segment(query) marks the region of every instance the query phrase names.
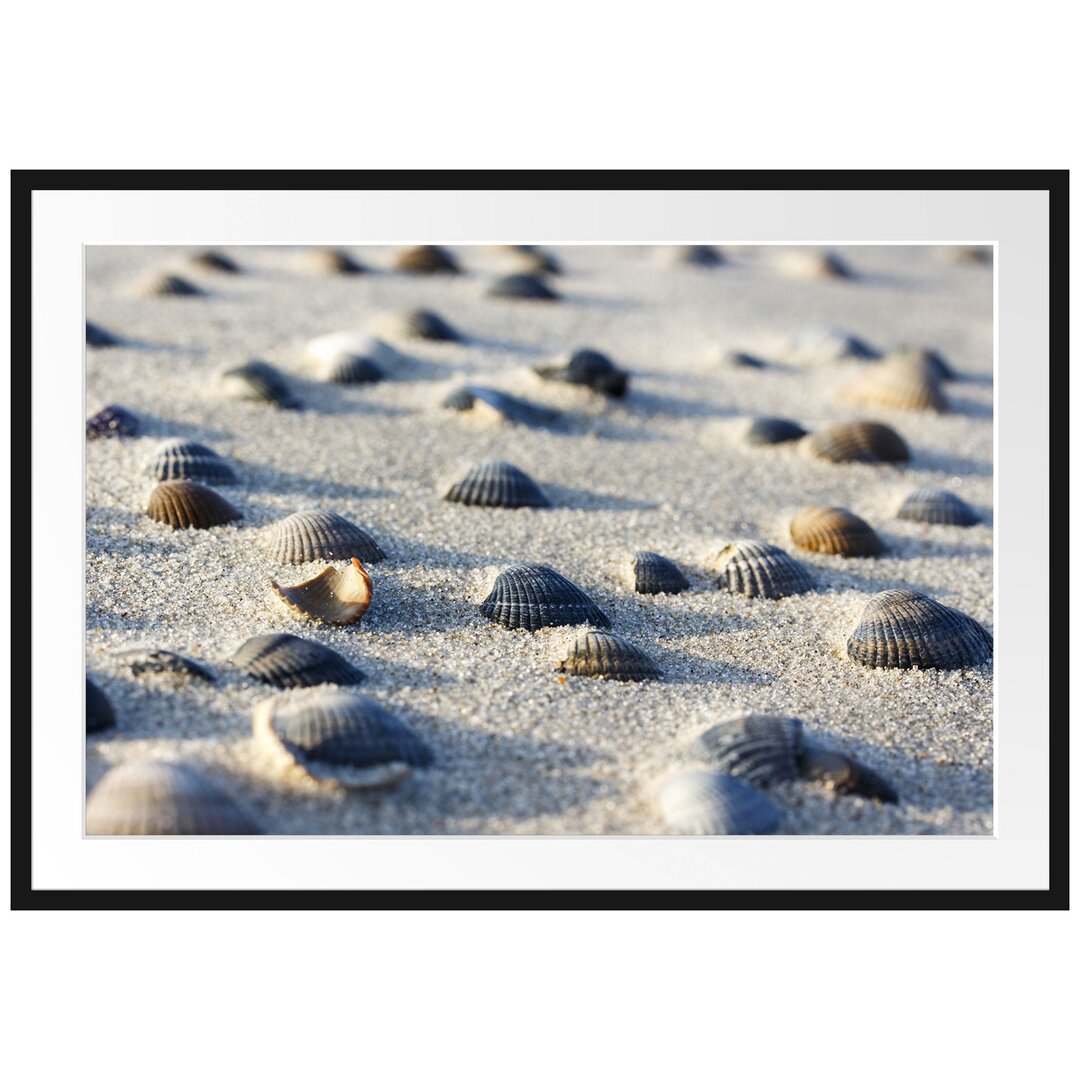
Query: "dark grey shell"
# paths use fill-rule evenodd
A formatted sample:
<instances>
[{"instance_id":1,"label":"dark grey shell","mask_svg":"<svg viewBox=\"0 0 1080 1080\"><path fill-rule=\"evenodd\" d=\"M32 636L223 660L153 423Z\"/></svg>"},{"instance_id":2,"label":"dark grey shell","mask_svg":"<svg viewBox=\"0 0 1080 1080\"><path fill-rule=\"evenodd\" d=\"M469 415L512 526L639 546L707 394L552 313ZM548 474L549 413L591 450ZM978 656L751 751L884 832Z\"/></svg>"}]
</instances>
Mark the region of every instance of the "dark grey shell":
<instances>
[{"instance_id":1,"label":"dark grey shell","mask_svg":"<svg viewBox=\"0 0 1080 1080\"><path fill-rule=\"evenodd\" d=\"M601 631L589 630L574 641L568 656L557 664L557 670L573 675L597 677L621 681L641 681L662 676L661 670L646 652L633 644L613 634Z\"/></svg>"},{"instance_id":2,"label":"dark grey shell","mask_svg":"<svg viewBox=\"0 0 1080 1080\"><path fill-rule=\"evenodd\" d=\"M316 642L300 638L290 634L266 634L253 637L244 643L230 659L229 663L257 680L281 689L308 687L329 683L347 686L362 683L367 676L334 651Z\"/></svg>"},{"instance_id":3,"label":"dark grey shell","mask_svg":"<svg viewBox=\"0 0 1080 1080\"><path fill-rule=\"evenodd\" d=\"M254 359L242 365L225 371L222 375L222 385L227 397L238 400L265 403L284 409L298 409L302 404L294 397L285 379L279 371L271 365L259 359Z\"/></svg>"},{"instance_id":4,"label":"dark grey shell","mask_svg":"<svg viewBox=\"0 0 1080 1080\"><path fill-rule=\"evenodd\" d=\"M269 718L275 733L288 750L304 761L362 768L396 762L418 767L430 766L433 761L432 751L411 728L397 719L374 699L344 690L328 688L324 691L294 699L275 701Z\"/></svg>"},{"instance_id":5,"label":"dark grey shell","mask_svg":"<svg viewBox=\"0 0 1080 1080\"><path fill-rule=\"evenodd\" d=\"M117 336L93 323L86 321L86 344L91 347L99 348L119 346L123 341Z\"/></svg>"},{"instance_id":6,"label":"dark grey shell","mask_svg":"<svg viewBox=\"0 0 1080 1080\"><path fill-rule=\"evenodd\" d=\"M813 361L832 361L852 359L865 360L879 359L882 354L878 349L859 337L846 331L833 328L812 328L797 335L792 342L792 350L797 357Z\"/></svg>"},{"instance_id":7,"label":"dark grey shell","mask_svg":"<svg viewBox=\"0 0 1080 1080\"><path fill-rule=\"evenodd\" d=\"M156 275L145 282L142 288L143 295L158 297L195 297L204 296L205 292L195 284L177 275L163 273Z\"/></svg>"},{"instance_id":8,"label":"dark grey shell","mask_svg":"<svg viewBox=\"0 0 1080 1080\"><path fill-rule=\"evenodd\" d=\"M906 462L911 457L907 445L897 432L889 426L874 422L860 421L827 427L809 436L804 445L813 456L835 463L859 462L872 464Z\"/></svg>"},{"instance_id":9,"label":"dark grey shell","mask_svg":"<svg viewBox=\"0 0 1080 1080\"><path fill-rule=\"evenodd\" d=\"M671 253L671 259L676 264L695 267L714 267L724 265L728 261L721 250L709 245L682 245L674 248Z\"/></svg>"},{"instance_id":10,"label":"dark grey shell","mask_svg":"<svg viewBox=\"0 0 1080 1080\"><path fill-rule=\"evenodd\" d=\"M558 293L539 277L533 274L520 273L503 276L492 282L487 291L487 296L495 298L552 301L560 299Z\"/></svg>"},{"instance_id":11,"label":"dark grey shell","mask_svg":"<svg viewBox=\"0 0 1080 1080\"><path fill-rule=\"evenodd\" d=\"M172 651L159 649L134 648L119 651L116 655L124 658L132 673L137 676L148 674L167 674L196 678L213 682L216 678L209 670L190 659Z\"/></svg>"},{"instance_id":12,"label":"dark grey shell","mask_svg":"<svg viewBox=\"0 0 1080 1080\"><path fill-rule=\"evenodd\" d=\"M377 383L385 379L385 375L381 368L370 358L347 353L342 353L324 366L322 376L325 382L349 385Z\"/></svg>"},{"instance_id":13,"label":"dark grey shell","mask_svg":"<svg viewBox=\"0 0 1080 1080\"><path fill-rule=\"evenodd\" d=\"M761 541L747 540L732 543L723 548L718 558L719 575L716 587L752 598L777 599L806 592L814 588L814 581L806 569L786 552L778 547Z\"/></svg>"},{"instance_id":14,"label":"dark grey shell","mask_svg":"<svg viewBox=\"0 0 1080 1080\"><path fill-rule=\"evenodd\" d=\"M109 770L88 796L86 804L86 832L92 835L236 835L259 833L259 829L247 812L221 787L200 771L188 765L149 761L136 761L117 766Z\"/></svg>"},{"instance_id":15,"label":"dark grey shell","mask_svg":"<svg viewBox=\"0 0 1080 1080\"><path fill-rule=\"evenodd\" d=\"M658 798L659 809L666 824L681 833L700 835L753 835L774 833L780 824L780 812L768 797L746 782L730 775L705 771L690 771L671 777L661 788Z\"/></svg>"},{"instance_id":16,"label":"dark grey shell","mask_svg":"<svg viewBox=\"0 0 1080 1080\"><path fill-rule=\"evenodd\" d=\"M730 367L761 369L768 366L766 361L754 355L738 350L729 350L724 352L721 358L722 363Z\"/></svg>"},{"instance_id":17,"label":"dark grey shell","mask_svg":"<svg viewBox=\"0 0 1080 1080\"><path fill-rule=\"evenodd\" d=\"M433 273L460 273L460 268L454 257L443 248L432 245L419 245L402 249L396 256L395 265L398 270L410 273L426 274Z\"/></svg>"},{"instance_id":18,"label":"dark grey shell","mask_svg":"<svg viewBox=\"0 0 1080 1080\"><path fill-rule=\"evenodd\" d=\"M847 557L867 557L879 555L886 550L884 542L866 521L846 509L836 507L828 508L812 507L800 511L790 522L790 534L795 545L804 550Z\"/></svg>"},{"instance_id":19,"label":"dark grey shell","mask_svg":"<svg viewBox=\"0 0 1080 1080\"><path fill-rule=\"evenodd\" d=\"M586 387L596 392L620 398L626 393L629 381L628 373L620 369L605 355L593 349L585 348L574 351L563 363L535 366L534 371L543 378Z\"/></svg>"},{"instance_id":20,"label":"dark grey shell","mask_svg":"<svg viewBox=\"0 0 1080 1080\"><path fill-rule=\"evenodd\" d=\"M897 513L897 519L924 523L968 527L979 523L979 516L969 504L954 494L944 490L927 487L921 487L911 492L904 500Z\"/></svg>"},{"instance_id":21,"label":"dark grey shell","mask_svg":"<svg viewBox=\"0 0 1080 1080\"><path fill-rule=\"evenodd\" d=\"M443 406L459 411L473 410L478 402L494 411L509 422L530 425L545 425L557 422L561 415L557 410L535 404L509 394L486 387L474 386L466 386L450 393L443 402Z\"/></svg>"},{"instance_id":22,"label":"dark grey shell","mask_svg":"<svg viewBox=\"0 0 1080 1080\"><path fill-rule=\"evenodd\" d=\"M404 336L433 341L449 342L462 340L461 335L445 320L434 311L416 308L403 311L396 316L395 323L397 331Z\"/></svg>"},{"instance_id":23,"label":"dark grey shell","mask_svg":"<svg viewBox=\"0 0 1080 1080\"><path fill-rule=\"evenodd\" d=\"M161 444L156 452L151 471L158 480L197 480L212 484L235 484L237 479L230 465L208 446L192 441L176 439Z\"/></svg>"},{"instance_id":24,"label":"dark grey shell","mask_svg":"<svg viewBox=\"0 0 1080 1080\"><path fill-rule=\"evenodd\" d=\"M532 632L544 627L587 623L604 628L610 627L610 620L580 588L548 566L539 564L521 564L511 567L499 574L490 593L479 606L481 613L494 622L511 629L522 628Z\"/></svg>"},{"instance_id":25,"label":"dark grey shell","mask_svg":"<svg viewBox=\"0 0 1080 1080\"><path fill-rule=\"evenodd\" d=\"M131 412L119 405L108 405L86 421L86 437L92 439L119 437L129 437L137 435L140 427L138 419Z\"/></svg>"},{"instance_id":26,"label":"dark grey shell","mask_svg":"<svg viewBox=\"0 0 1080 1080\"><path fill-rule=\"evenodd\" d=\"M744 441L752 445L769 445L798 440L804 437L807 433L806 429L793 421L775 417L759 417L752 422L744 437Z\"/></svg>"},{"instance_id":27,"label":"dark grey shell","mask_svg":"<svg viewBox=\"0 0 1080 1080\"><path fill-rule=\"evenodd\" d=\"M242 515L240 511L212 489L194 481L173 480L160 482L151 494L147 509L147 515L154 520L175 528L187 528L206 529L240 519Z\"/></svg>"},{"instance_id":28,"label":"dark grey shell","mask_svg":"<svg viewBox=\"0 0 1080 1080\"><path fill-rule=\"evenodd\" d=\"M689 581L674 562L657 553L649 551L638 551L634 557L635 590L639 593L651 595L668 593L674 594L687 590L690 586Z\"/></svg>"},{"instance_id":29,"label":"dark grey shell","mask_svg":"<svg viewBox=\"0 0 1080 1080\"><path fill-rule=\"evenodd\" d=\"M210 250L194 254L190 260L191 265L201 270L219 273L234 274L239 274L241 270L240 266L230 257L221 252Z\"/></svg>"},{"instance_id":30,"label":"dark grey shell","mask_svg":"<svg viewBox=\"0 0 1080 1080\"><path fill-rule=\"evenodd\" d=\"M278 523L270 542L272 556L279 562L296 564L314 561L332 561L356 557L365 563L378 562L386 558L385 553L371 535L358 526L336 513L315 509L296 512Z\"/></svg>"},{"instance_id":31,"label":"dark grey shell","mask_svg":"<svg viewBox=\"0 0 1080 1080\"><path fill-rule=\"evenodd\" d=\"M464 478L453 485L445 496L446 500L469 506L513 508L545 508L551 505L543 491L525 472L513 465L503 461L489 461L473 467Z\"/></svg>"},{"instance_id":32,"label":"dark grey shell","mask_svg":"<svg viewBox=\"0 0 1080 1080\"><path fill-rule=\"evenodd\" d=\"M315 269L328 275L355 275L365 273L367 269L347 252L339 248L322 248L311 251L308 255L308 262Z\"/></svg>"},{"instance_id":33,"label":"dark grey shell","mask_svg":"<svg viewBox=\"0 0 1080 1080\"><path fill-rule=\"evenodd\" d=\"M880 668L922 668L951 669L972 667L990 659L993 651L993 637L978 621L963 613L913 591L893 589L878 593L868 601L847 643L847 656L866 666Z\"/></svg>"},{"instance_id":34,"label":"dark grey shell","mask_svg":"<svg viewBox=\"0 0 1080 1080\"><path fill-rule=\"evenodd\" d=\"M114 710L106 694L90 679L86 677L86 730L88 734L97 733L115 726L116 719Z\"/></svg>"}]
</instances>

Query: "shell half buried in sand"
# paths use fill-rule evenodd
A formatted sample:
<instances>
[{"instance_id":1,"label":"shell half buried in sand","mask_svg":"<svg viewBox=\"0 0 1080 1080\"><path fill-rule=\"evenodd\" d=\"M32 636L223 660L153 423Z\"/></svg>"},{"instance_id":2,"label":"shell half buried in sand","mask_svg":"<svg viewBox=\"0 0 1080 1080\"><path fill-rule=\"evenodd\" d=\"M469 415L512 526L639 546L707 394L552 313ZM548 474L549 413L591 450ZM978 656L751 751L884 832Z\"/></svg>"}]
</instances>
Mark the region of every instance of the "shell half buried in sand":
<instances>
[{"instance_id":1,"label":"shell half buried in sand","mask_svg":"<svg viewBox=\"0 0 1080 1080\"><path fill-rule=\"evenodd\" d=\"M302 616L333 625L344 626L356 623L364 616L371 602L372 588L370 577L357 558L353 557L349 565L341 570L329 565L314 578L293 586L284 586L272 580L271 588L287 605Z\"/></svg>"},{"instance_id":2,"label":"shell half buried in sand","mask_svg":"<svg viewBox=\"0 0 1080 1080\"><path fill-rule=\"evenodd\" d=\"M752 598L778 599L806 592L814 588L814 582L807 570L784 550L762 541L744 540L729 544L721 550L717 560L718 578L716 587Z\"/></svg>"},{"instance_id":3,"label":"shell half buried in sand","mask_svg":"<svg viewBox=\"0 0 1080 1080\"><path fill-rule=\"evenodd\" d=\"M667 780L659 790L657 797L658 808L665 823L676 832L698 835L756 835L774 833L780 825L780 812L770 798L744 781L723 773L696 770L678 774Z\"/></svg>"},{"instance_id":4,"label":"shell half buried in sand","mask_svg":"<svg viewBox=\"0 0 1080 1080\"><path fill-rule=\"evenodd\" d=\"M556 670L574 675L595 677L627 682L634 682L661 677L662 671L645 651L616 635L602 631L589 630L574 641L567 656L556 664Z\"/></svg>"},{"instance_id":5,"label":"shell half buried in sand","mask_svg":"<svg viewBox=\"0 0 1080 1080\"><path fill-rule=\"evenodd\" d=\"M879 555L886 550L885 545L873 528L864 520L844 508L834 507L809 507L799 512L790 523L790 535L796 546L807 551L846 557L867 557Z\"/></svg>"}]
</instances>

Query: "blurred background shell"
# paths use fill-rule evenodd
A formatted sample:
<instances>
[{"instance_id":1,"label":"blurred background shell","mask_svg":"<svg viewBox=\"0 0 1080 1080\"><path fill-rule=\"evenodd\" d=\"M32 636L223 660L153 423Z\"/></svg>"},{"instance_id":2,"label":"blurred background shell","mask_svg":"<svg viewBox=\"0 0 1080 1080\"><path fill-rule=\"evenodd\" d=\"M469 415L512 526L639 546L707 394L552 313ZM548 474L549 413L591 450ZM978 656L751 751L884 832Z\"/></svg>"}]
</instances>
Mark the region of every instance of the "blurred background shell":
<instances>
[{"instance_id":1,"label":"blurred background shell","mask_svg":"<svg viewBox=\"0 0 1080 1080\"><path fill-rule=\"evenodd\" d=\"M545 301L554 301L561 298L542 278L534 274L517 273L498 278L491 283L486 295L493 298Z\"/></svg>"},{"instance_id":2,"label":"blurred background shell","mask_svg":"<svg viewBox=\"0 0 1080 1080\"><path fill-rule=\"evenodd\" d=\"M293 395L285 378L275 367L259 359L253 359L243 364L226 370L221 374L221 385L225 396L230 399L271 405L283 409L298 409L302 405Z\"/></svg>"},{"instance_id":3,"label":"blurred background shell","mask_svg":"<svg viewBox=\"0 0 1080 1080\"><path fill-rule=\"evenodd\" d=\"M547 508L552 504L537 484L524 471L505 461L488 461L475 466L459 481L450 488L444 497L448 501L470 506L513 508Z\"/></svg>"},{"instance_id":4,"label":"blurred background shell","mask_svg":"<svg viewBox=\"0 0 1080 1080\"><path fill-rule=\"evenodd\" d=\"M617 635L602 631L590 630L575 639L567 657L557 663L557 670L573 675L596 677L621 681L639 681L661 677L662 671L647 652Z\"/></svg>"},{"instance_id":5,"label":"blurred background shell","mask_svg":"<svg viewBox=\"0 0 1080 1080\"><path fill-rule=\"evenodd\" d=\"M212 449L200 443L183 439L172 439L159 444L151 466L151 472L159 480L193 480L222 485L234 484L238 481L232 467Z\"/></svg>"},{"instance_id":6,"label":"blurred background shell","mask_svg":"<svg viewBox=\"0 0 1080 1080\"><path fill-rule=\"evenodd\" d=\"M857 404L879 405L900 410L948 412L948 402L940 388L938 376L931 374L923 364L900 357L885 358L875 364L853 382L842 387L838 392L842 398Z\"/></svg>"},{"instance_id":7,"label":"blurred background shell","mask_svg":"<svg viewBox=\"0 0 1080 1080\"><path fill-rule=\"evenodd\" d=\"M362 683L367 676L335 651L320 643L289 634L276 633L255 636L247 640L228 661L231 665L262 682L281 689L308 687L329 683L347 686Z\"/></svg>"},{"instance_id":8,"label":"blurred background shell","mask_svg":"<svg viewBox=\"0 0 1080 1080\"><path fill-rule=\"evenodd\" d=\"M316 509L309 509L294 513L277 524L270 538L271 554L278 562L296 564L317 561L347 560L355 556L365 563L379 562L386 558L385 552L370 534L349 520L333 512Z\"/></svg>"},{"instance_id":9,"label":"blurred background shell","mask_svg":"<svg viewBox=\"0 0 1080 1080\"><path fill-rule=\"evenodd\" d=\"M88 419L86 423L86 438L93 439L120 437L132 437L138 435L140 427L137 417L122 406L113 404L105 407Z\"/></svg>"},{"instance_id":10,"label":"blurred background shell","mask_svg":"<svg viewBox=\"0 0 1080 1080\"><path fill-rule=\"evenodd\" d=\"M169 650L140 647L119 650L113 655L122 658L134 676L153 675L169 675L187 678L196 678L206 681L215 681L214 674L198 663L178 653Z\"/></svg>"},{"instance_id":11,"label":"blurred background shell","mask_svg":"<svg viewBox=\"0 0 1080 1080\"><path fill-rule=\"evenodd\" d=\"M489 387L470 385L453 390L443 401L443 406L460 412L471 411L499 420L531 426L542 426L555 423L561 419L559 411Z\"/></svg>"},{"instance_id":12,"label":"blurred background shell","mask_svg":"<svg viewBox=\"0 0 1080 1080\"><path fill-rule=\"evenodd\" d=\"M534 631L544 627L588 623L603 628L610 627L610 620L580 588L546 564L519 564L508 568L499 574L490 593L479 606L481 613L491 620L507 628Z\"/></svg>"},{"instance_id":13,"label":"blurred background shell","mask_svg":"<svg viewBox=\"0 0 1080 1080\"><path fill-rule=\"evenodd\" d=\"M722 249L709 245L672 245L661 250L661 256L671 267L678 267L711 268L726 265L728 261Z\"/></svg>"},{"instance_id":14,"label":"blurred background shell","mask_svg":"<svg viewBox=\"0 0 1080 1080\"><path fill-rule=\"evenodd\" d=\"M193 254L189 261L192 266L198 270L216 273L237 274L242 271L236 261L222 252L213 249Z\"/></svg>"},{"instance_id":15,"label":"blurred background shell","mask_svg":"<svg viewBox=\"0 0 1080 1080\"><path fill-rule=\"evenodd\" d=\"M148 297L199 297L207 295L201 288L188 280L178 275L166 273L158 273L149 277L142 282L139 290L142 295Z\"/></svg>"},{"instance_id":16,"label":"blurred background shell","mask_svg":"<svg viewBox=\"0 0 1080 1080\"><path fill-rule=\"evenodd\" d=\"M802 444L811 456L835 463L860 462L870 464L907 462L911 455L905 442L895 430L884 424L867 421L857 421L826 427L808 436Z\"/></svg>"},{"instance_id":17,"label":"blurred background shell","mask_svg":"<svg viewBox=\"0 0 1080 1080\"><path fill-rule=\"evenodd\" d=\"M808 551L847 557L866 557L878 555L885 551L885 544L870 525L860 517L843 508L835 507L813 507L804 509L793 518L790 524L790 535L796 546Z\"/></svg>"},{"instance_id":18,"label":"blurred background shell","mask_svg":"<svg viewBox=\"0 0 1080 1080\"><path fill-rule=\"evenodd\" d=\"M794 421L776 417L758 417L753 420L747 429L743 437L745 442L751 445L770 445L799 440L803 438L807 433L806 429Z\"/></svg>"},{"instance_id":19,"label":"blurred background shell","mask_svg":"<svg viewBox=\"0 0 1080 1080\"><path fill-rule=\"evenodd\" d=\"M400 364L402 357L395 349L380 339L365 332L342 331L322 335L309 341L305 348L304 358L322 381L345 384L375 382L380 381Z\"/></svg>"},{"instance_id":20,"label":"blurred background shell","mask_svg":"<svg viewBox=\"0 0 1080 1080\"><path fill-rule=\"evenodd\" d=\"M433 310L419 308L409 308L392 313L380 320L380 325L390 336L441 342L456 342L462 340L462 335L449 323Z\"/></svg>"},{"instance_id":21,"label":"blurred background shell","mask_svg":"<svg viewBox=\"0 0 1080 1080\"><path fill-rule=\"evenodd\" d=\"M978 513L965 501L951 492L930 487L920 487L909 493L902 502L897 512L897 519L930 524L969 527L978 523L980 519Z\"/></svg>"},{"instance_id":22,"label":"blurred background shell","mask_svg":"<svg viewBox=\"0 0 1080 1080\"><path fill-rule=\"evenodd\" d=\"M846 280L855 278L856 274L848 263L833 251L823 251L810 248L803 248L782 252L776 257L775 264L778 271L786 277L801 280Z\"/></svg>"},{"instance_id":23,"label":"blurred background shell","mask_svg":"<svg viewBox=\"0 0 1080 1080\"><path fill-rule=\"evenodd\" d=\"M305 260L309 271L330 276L337 275L358 275L366 272L366 268L350 254L341 248L328 247L313 249L305 253Z\"/></svg>"},{"instance_id":24,"label":"blurred background shell","mask_svg":"<svg viewBox=\"0 0 1080 1080\"><path fill-rule=\"evenodd\" d=\"M717 561L718 576L717 587L752 598L777 599L806 592L814 588L813 578L800 563L779 547L758 540L745 540L731 543L720 551Z\"/></svg>"},{"instance_id":25,"label":"blurred background shell","mask_svg":"<svg viewBox=\"0 0 1080 1080\"><path fill-rule=\"evenodd\" d=\"M93 323L86 321L85 326L85 339L88 346L95 348L115 347L122 344L122 340L114 334Z\"/></svg>"},{"instance_id":26,"label":"blurred background shell","mask_svg":"<svg viewBox=\"0 0 1080 1080\"><path fill-rule=\"evenodd\" d=\"M146 512L151 519L175 528L187 528L206 529L242 519L242 513L215 491L197 482L184 480L173 480L160 482L151 494Z\"/></svg>"},{"instance_id":27,"label":"blurred background shell","mask_svg":"<svg viewBox=\"0 0 1080 1080\"><path fill-rule=\"evenodd\" d=\"M811 327L800 332L791 339L788 346L788 355L797 361L809 363L825 363L844 360L874 360L880 358L882 354L877 348L851 332L833 327Z\"/></svg>"},{"instance_id":28,"label":"blurred background shell","mask_svg":"<svg viewBox=\"0 0 1080 1080\"><path fill-rule=\"evenodd\" d=\"M672 776L660 787L657 800L660 813L666 824L680 833L699 835L728 835L767 834L775 832L780 823L780 813L774 803L765 795L746 782L726 774L707 771L689 771Z\"/></svg>"},{"instance_id":29,"label":"blurred background shell","mask_svg":"<svg viewBox=\"0 0 1080 1080\"><path fill-rule=\"evenodd\" d=\"M444 248L434 245L417 245L401 249L395 257L394 265L397 270L413 274L460 273L460 268L454 256Z\"/></svg>"},{"instance_id":30,"label":"blurred background shell","mask_svg":"<svg viewBox=\"0 0 1080 1080\"><path fill-rule=\"evenodd\" d=\"M87 734L94 734L115 726L116 722L115 712L107 696L88 676L86 681L85 702L86 716L85 729Z\"/></svg>"},{"instance_id":31,"label":"blurred background shell","mask_svg":"<svg viewBox=\"0 0 1080 1080\"><path fill-rule=\"evenodd\" d=\"M622 397L628 388L629 374L616 366L606 355L590 348L576 349L553 364L539 365L532 369L543 378L589 388L595 392L614 397Z\"/></svg>"}]
</instances>

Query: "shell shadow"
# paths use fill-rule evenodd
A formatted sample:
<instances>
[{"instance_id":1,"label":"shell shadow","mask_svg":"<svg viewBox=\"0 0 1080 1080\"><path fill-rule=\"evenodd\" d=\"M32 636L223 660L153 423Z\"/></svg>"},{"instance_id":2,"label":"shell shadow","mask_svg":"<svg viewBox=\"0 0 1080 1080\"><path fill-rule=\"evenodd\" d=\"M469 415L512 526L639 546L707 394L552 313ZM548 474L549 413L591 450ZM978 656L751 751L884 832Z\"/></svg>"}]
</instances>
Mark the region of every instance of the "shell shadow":
<instances>
[{"instance_id":1,"label":"shell shadow","mask_svg":"<svg viewBox=\"0 0 1080 1080\"><path fill-rule=\"evenodd\" d=\"M502 339L462 334L462 344L513 354L524 357L539 357L548 355L549 351L541 347L516 341L509 341Z\"/></svg>"},{"instance_id":2,"label":"shell shadow","mask_svg":"<svg viewBox=\"0 0 1080 1080\"><path fill-rule=\"evenodd\" d=\"M607 510L618 511L641 510L656 510L660 503L557 485L545 481L543 487L555 508L582 510Z\"/></svg>"},{"instance_id":3,"label":"shell shadow","mask_svg":"<svg viewBox=\"0 0 1080 1080\"><path fill-rule=\"evenodd\" d=\"M938 453L917 449L913 453L910 463L912 468L955 475L978 476L993 476L993 463L953 454Z\"/></svg>"},{"instance_id":4,"label":"shell shadow","mask_svg":"<svg viewBox=\"0 0 1080 1080\"><path fill-rule=\"evenodd\" d=\"M740 415L739 410L732 407L718 404L705 398L683 398L647 390L634 389L624 400L624 407L628 412L652 416L661 415L678 418L728 418Z\"/></svg>"},{"instance_id":5,"label":"shell shadow","mask_svg":"<svg viewBox=\"0 0 1080 1080\"><path fill-rule=\"evenodd\" d=\"M987 550L976 545L942 541L935 536L923 537L904 536L884 531L878 527L877 532L885 543L889 557L904 559L963 557L980 554L990 554ZM958 527L951 528L943 527L950 533L960 531Z\"/></svg>"},{"instance_id":6,"label":"shell shadow","mask_svg":"<svg viewBox=\"0 0 1080 1080\"><path fill-rule=\"evenodd\" d=\"M970 399L959 398L955 395L949 395L949 408L953 414L982 419L992 419L994 414L993 405Z\"/></svg>"},{"instance_id":7,"label":"shell shadow","mask_svg":"<svg viewBox=\"0 0 1080 1080\"><path fill-rule=\"evenodd\" d=\"M151 417L141 413L136 413L142 424L141 434L148 437L161 438L177 437L206 442L227 439L233 434L225 429L161 417Z\"/></svg>"},{"instance_id":8,"label":"shell shadow","mask_svg":"<svg viewBox=\"0 0 1080 1080\"><path fill-rule=\"evenodd\" d=\"M277 494L297 494L305 496L303 506L310 505L312 501L322 499L343 501L393 497L396 493L388 489L364 487L287 471L247 461L234 459L247 486L254 491L271 489Z\"/></svg>"},{"instance_id":9,"label":"shell shadow","mask_svg":"<svg viewBox=\"0 0 1080 1080\"><path fill-rule=\"evenodd\" d=\"M916 583L905 577L888 577L862 575L857 572L839 567L824 568L816 564L808 564L813 574L819 590L829 589L840 592L850 590L870 595L890 589L912 589L932 598L948 595L948 590L942 587ZM845 567L867 560L844 560Z\"/></svg>"}]
</instances>

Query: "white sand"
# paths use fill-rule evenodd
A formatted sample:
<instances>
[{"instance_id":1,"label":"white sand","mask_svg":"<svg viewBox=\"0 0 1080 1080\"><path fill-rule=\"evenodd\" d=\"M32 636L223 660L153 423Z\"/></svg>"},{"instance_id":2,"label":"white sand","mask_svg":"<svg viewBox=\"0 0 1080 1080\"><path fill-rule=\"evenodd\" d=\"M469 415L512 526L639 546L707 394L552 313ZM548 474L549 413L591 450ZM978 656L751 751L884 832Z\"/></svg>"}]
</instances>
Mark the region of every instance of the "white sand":
<instances>
[{"instance_id":1,"label":"white sand","mask_svg":"<svg viewBox=\"0 0 1080 1080\"><path fill-rule=\"evenodd\" d=\"M658 250L639 247L560 247L562 304L486 300L483 287L509 258L487 248L455 249L468 274L420 278L391 272L390 248L352 249L379 273L337 279L311 275L298 248L227 249L250 273L227 277L183 269L184 250L97 247L87 250L87 317L142 345L87 351L87 414L114 401L140 414L143 436L87 442L87 670L115 704L118 727L88 739L87 782L92 785L112 763L145 756L202 762L249 802L269 832L401 832L663 833L649 790L695 734L734 709L792 714L893 781L902 802L889 807L800 783L773 790L789 833L988 833L992 826L992 671L887 672L864 669L842 656L843 641L869 595L887 587L913 587L992 625L992 274L987 267L951 264L930 248L838 248L862 278L856 282L791 280L778 274L775 248L738 248L730 266L710 270L668 266ZM363 686L431 742L438 763L388 794L347 796L272 783L251 751L251 710L275 690L241 676L224 662L248 636L288 631L327 643L370 675ZM612 618L614 630L653 653L668 674L663 681L632 685L559 677L552 669L579 628L509 632L486 621L475 608L498 570L520 561L546 561L584 588ZM907 342L936 346L967 379L945 385L954 410L946 415L901 413L848 405L832 394L851 366L775 364L763 370L726 369L717 359L729 347L783 360L778 345L792 331L837 324L882 347ZM375 601L361 625L341 630L298 621L270 591L268 580L301 581L311 568L275 566L264 549L274 521L307 506L335 510L372 532L392 557L371 567ZM758 537L792 550L786 524L796 510L813 503L845 506L872 522L891 547L882 559L850 560L796 553L818 578L818 591L776 602L748 600L716 590L707 567L727 538ZM461 344L398 342L409 361L384 384L354 387L325 386L305 378L303 347L316 334L371 327L388 311L414 305L431 307L472 338ZM194 437L233 461L242 483L220 490L244 512L241 524L203 532L169 530L143 513L154 482L144 469L159 439ZM751 414L788 415L810 428L861 416L891 423L913 448L908 467L839 466L809 459L792 446L757 448L739 444L740 429ZM492 457L509 459L535 477L556 504L550 511L485 510L448 504L440 496L472 463ZM567 410L567 423L555 430L489 426L438 406L449 389L468 379ZM633 373L629 396L617 403L537 378L527 367L573 346L599 347ZM295 414L223 399L215 373L255 355L283 369L308 407ZM968 529L922 526L894 520L899 499L919 485L950 487L982 512L985 522ZM182 652L216 671L214 684L133 676L114 652L138 643ZM678 560L694 587L680 596L639 597L628 578L631 554L644 547ZM143 299L136 288L146 273L171 267L213 290L210 298Z\"/></svg>"}]
</instances>

